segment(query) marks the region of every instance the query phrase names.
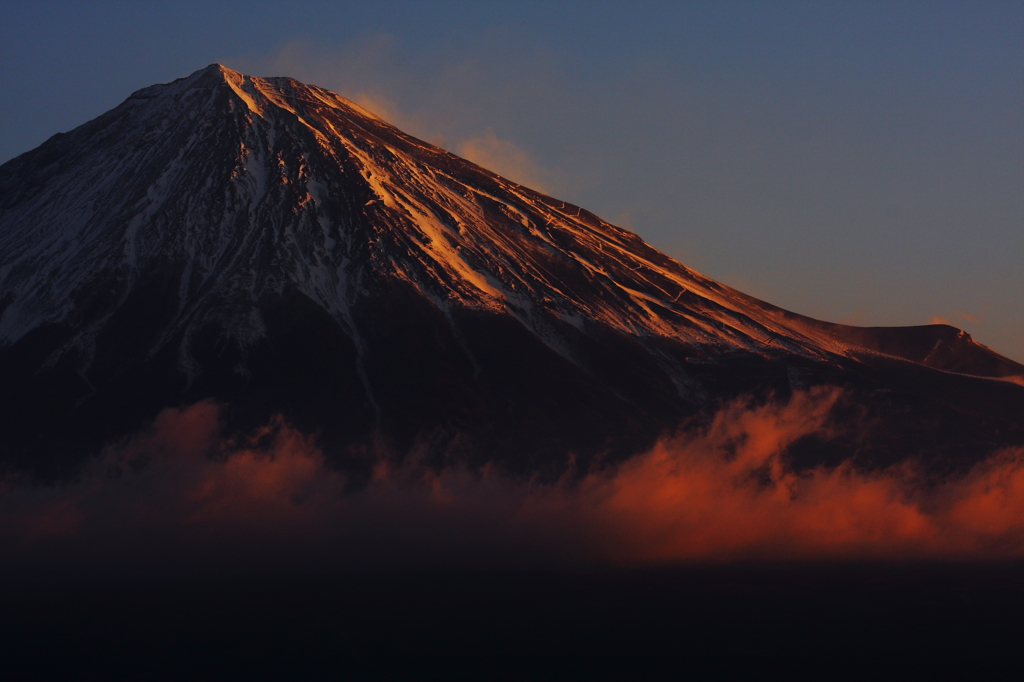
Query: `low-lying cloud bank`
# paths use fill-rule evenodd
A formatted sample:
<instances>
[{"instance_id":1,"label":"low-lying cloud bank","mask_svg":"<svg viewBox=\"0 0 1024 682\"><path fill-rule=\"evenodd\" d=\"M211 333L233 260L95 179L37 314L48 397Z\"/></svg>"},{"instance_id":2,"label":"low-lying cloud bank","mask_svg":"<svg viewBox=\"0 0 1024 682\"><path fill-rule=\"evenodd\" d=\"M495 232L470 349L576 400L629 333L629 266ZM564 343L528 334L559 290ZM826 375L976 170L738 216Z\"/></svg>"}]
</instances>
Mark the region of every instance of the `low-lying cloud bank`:
<instances>
[{"instance_id":1,"label":"low-lying cloud bank","mask_svg":"<svg viewBox=\"0 0 1024 682\"><path fill-rule=\"evenodd\" d=\"M1006 450L953 481L925 486L911 466L867 474L847 464L798 474L786 465L785 448L806 434L828 435L830 410L839 393L819 389L798 394L786 403L728 405L708 427L661 442L651 451L617 467L554 484L510 478L495 469L433 471L413 463L378 463L371 484L356 492L346 491L346 476L330 467L311 439L278 420L243 442L224 440L219 434L219 407L209 402L161 412L150 429L107 451L74 483L46 488L9 477L0 483L0 570L17 574L74 576L117 572L162 575L352 568L517 567L617 564L621 565L744 560L998 560L1024 557L1024 452Z\"/></svg>"}]
</instances>

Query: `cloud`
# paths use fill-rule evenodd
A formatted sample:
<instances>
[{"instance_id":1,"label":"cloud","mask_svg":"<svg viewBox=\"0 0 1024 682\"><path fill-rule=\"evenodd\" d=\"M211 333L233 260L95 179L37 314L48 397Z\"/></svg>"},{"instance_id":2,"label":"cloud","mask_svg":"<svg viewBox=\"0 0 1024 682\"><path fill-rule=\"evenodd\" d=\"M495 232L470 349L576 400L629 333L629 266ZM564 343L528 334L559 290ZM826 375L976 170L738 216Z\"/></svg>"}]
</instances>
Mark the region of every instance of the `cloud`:
<instances>
[{"instance_id":1,"label":"cloud","mask_svg":"<svg viewBox=\"0 0 1024 682\"><path fill-rule=\"evenodd\" d=\"M983 323L983 321L980 317L961 311L957 311L955 315L965 321L972 324L978 325ZM942 324L951 325L953 324L948 317L934 315L929 319L929 324Z\"/></svg>"},{"instance_id":2,"label":"cloud","mask_svg":"<svg viewBox=\"0 0 1024 682\"><path fill-rule=\"evenodd\" d=\"M400 44L395 36L385 33L373 33L340 47L322 48L311 42L299 39L283 43L262 57L240 56L226 59L227 65L254 76L288 76L341 94L365 109L405 131L433 143L444 139L426 115L414 113L413 108L401 103L414 88L410 74L401 65Z\"/></svg>"},{"instance_id":3,"label":"cloud","mask_svg":"<svg viewBox=\"0 0 1024 682\"><path fill-rule=\"evenodd\" d=\"M541 163L509 134L496 135L494 125L513 128L506 99L523 100L523 90L511 83L503 84L509 77L493 73L471 57L439 57L430 70L414 68L403 54L403 45L395 36L385 33L368 34L344 46L325 49L307 41L288 41L261 58L241 57L227 59L228 65L253 75L287 75L334 91L406 132L459 155L511 180L545 192L556 189L555 174ZM532 78L527 89L536 88L544 79Z\"/></svg>"},{"instance_id":4,"label":"cloud","mask_svg":"<svg viewBox=\"0 0 1024 682\"><path fill-rule=\"evenodd\" d=\"M859 308L849 312L837 320L837 323L845 325L856 326L867 326L869 318L863 309Z\"/></svg>"},{"instance_id":5,"label":"cloud","mask_svg":"<svg viewBox=\"0 0 1024 682\"><path fill-rule=\"evenodd\" d=\"M464 140L457 144L455 151L458 155L513 181L545 193L549 173L512 141L498 138L490 128L485 134Z\"/></svg>"},{"instance_id":6,"label":"cloud","mask_svg":"<svg viewBox=\"0 0 1024 682\"><path fill-rule=\"evenodd\" d=\"M850 463L798 473L785 466L785 448L804 434L828 434L828 411L838 395L834 392L814 391L797 395L786 404L751 407L739 402L722 411L708 430L659 444L652 452L627 463L611 477L593 477L587 484L599 503L589 505L599 525L612 531L611 540L602 546L610 560L628 563L651 563L743 559L796 560L848 559L919 560L931 559L984 560L1018 558L1024 555L1024 451L1006 451L979 465L963 477L936 486L927 484L911 465L875 472L857 471Z\"/></svg>"},{"instance_id":7,"label":"cloud","mask_svg":"<svg viewBox=\"0 0 1024 682\"><path fill-rule=\"evenodd\" d=\"M956 314L960 317L969 322L975 324L981 324L981 319L974 315L964 312L958 311Z\"/></svg>"},{"instance_id":8,"label":"cloud","mask_svg":"<svg viewBox=\"0 0 1024 682\"><path fill-rule=\"evenodd\" d=\"M108 450L73 483L46 487L9 477L0 485L0 570L12 575L45 575L238 573L366 568L483 567L664 564L745 560L992 560L1024 557L1024 451L1004 451L958 479L927 485L911 466L872 472L859 471L849 463L797 473L785 461L786 448L809 433L827 438L837 391L818 388L781 403L736 402L723 409L707 427L664 440L649 452L612 468L552 484L510 477L493 466L471 471L457 465L438 472L413 462L378 461L370 484L353 492L344 473L333 468L311 439L278 418L245 439L227 439L220 434L217 405L207 402L161 413L149 429Z\"/></svg>"}]
</instances>

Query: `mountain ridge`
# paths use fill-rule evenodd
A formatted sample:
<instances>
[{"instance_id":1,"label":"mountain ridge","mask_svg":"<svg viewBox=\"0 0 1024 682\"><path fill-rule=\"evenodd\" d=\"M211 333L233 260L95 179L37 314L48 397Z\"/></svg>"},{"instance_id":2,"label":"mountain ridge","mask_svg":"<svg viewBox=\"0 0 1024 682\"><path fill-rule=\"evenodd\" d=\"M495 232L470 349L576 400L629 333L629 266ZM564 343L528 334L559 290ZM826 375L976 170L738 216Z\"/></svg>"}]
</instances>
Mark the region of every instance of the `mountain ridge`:
<instances>
[{"instance_id":1,"label":"mountain ridge","mask_svg":"<svg viewBox=\"0 0 1024 682\"><path fill-rule=\"evenodd\" d=\"M97 441L129 430L162 407L213 396L244 408L252 422L281 410L310 430L336 430L335 447L387 437L405 450L443 430L444 449L474 430L497 449L632 453L708 405L744 393L786 393L810 384L852 382L867 392L884 379L892 360L980 379L1024 376L1024 367L999 356L953 327L858 328L822 322L786 311L715 282L660 253L635 236L576 206L542 195L406 134L334 93L287 78L253 78L215 64L176 81L139 90L114 109L0 166L0 366L9 386L3 402L32 425L15 438L18 462L36 456L39 434L83 418L112 422L78 451L95 450ZM118 393L142 397L143 406L127 409ZM1023 426L1011 415L993 417L1016 433ZM77 438L71 433L47 449L59 450ZM514 433L522 427L537 434L523 441ZM120 408L133 413L129 419L110 418ZM523 414L501 415L516 404Z\"/></svg>"}]
</instances>

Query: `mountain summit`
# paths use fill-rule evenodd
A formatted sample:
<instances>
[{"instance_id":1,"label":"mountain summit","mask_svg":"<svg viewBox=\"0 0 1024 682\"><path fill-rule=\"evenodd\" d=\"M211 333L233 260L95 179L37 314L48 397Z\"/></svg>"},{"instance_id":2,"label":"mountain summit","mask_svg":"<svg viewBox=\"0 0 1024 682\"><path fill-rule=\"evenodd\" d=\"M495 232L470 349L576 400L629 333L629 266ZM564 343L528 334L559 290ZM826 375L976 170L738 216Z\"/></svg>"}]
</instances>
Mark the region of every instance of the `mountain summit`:
<instances>
[{"instance_id":1,"label":"mountain summit","mask_svg":"<svg viewBox=\"0 0 1024 682\"><path fill-rule=\"evenodd\" d=\"M953 327L859 328L823 323L776 308L702 276L582 209L531 190L408 135L335 93L286 78L253 78L213 64L185 78L138 91L113 110L0 166L0 455L7 466L59 472L151 419L162 408L212 398L224 404L231 429L260 425L277 413L319 438L329 456L350 469L365 469L374 447L480 461L493 459L521 472L558 471L569 460L620 459L650 446L658 436L736 396L781 396L819 384L844 387L848 407L874 427L843 440L842 451L873 465L924 454L942 462L974 461L998 446L1024 442L1024 386L1007 379L1024 376L1024 367L994 353Z\"/></svg>"}]
</instances>

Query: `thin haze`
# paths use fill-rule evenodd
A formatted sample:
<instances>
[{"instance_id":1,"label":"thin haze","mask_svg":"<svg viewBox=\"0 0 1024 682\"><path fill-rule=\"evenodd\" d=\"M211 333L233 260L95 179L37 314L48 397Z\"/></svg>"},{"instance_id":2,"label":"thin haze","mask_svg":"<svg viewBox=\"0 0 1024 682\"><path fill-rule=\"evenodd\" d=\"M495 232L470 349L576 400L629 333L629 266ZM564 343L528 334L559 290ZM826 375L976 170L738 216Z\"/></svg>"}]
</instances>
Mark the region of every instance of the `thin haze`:
<instances>
[{"instance_id":1,"label":"thin haze","mask_svg":"<svg viewBox=\"0 0 1024 682\"><path fill-rule=\"evenodd\" d=\"M253 75L286 75L338 91L415 134L634 230L656 247L716 279L783 307L826 320L866 325L908 325L947 320L1001 353L1024 362L1024 64L1024 6L1019 3L677 3L636 7L623 3L356 3L177 3L172 7L146 3L4 3L0 10L1 162L114 107L135 89L183 76L214 61Z\"/></svg>"}]
</instances>

